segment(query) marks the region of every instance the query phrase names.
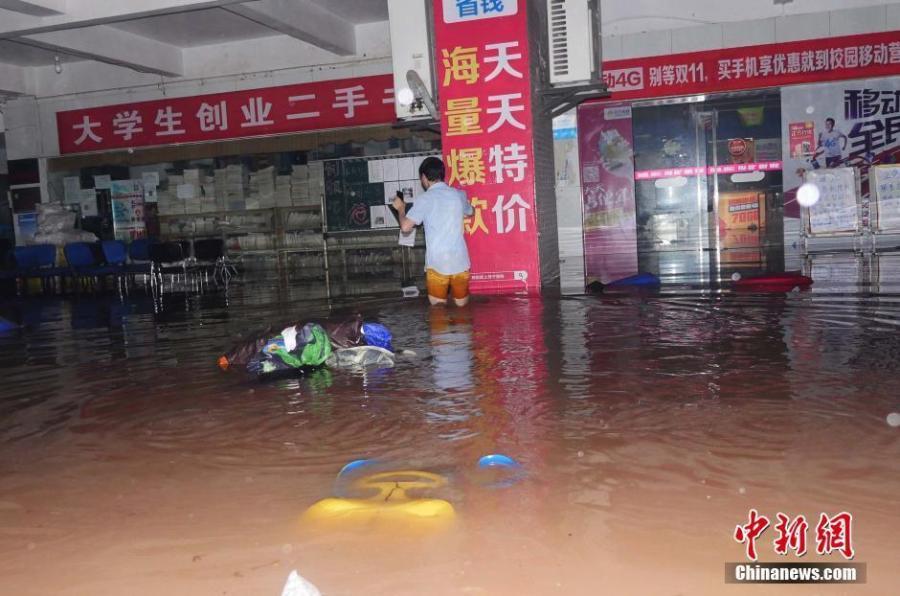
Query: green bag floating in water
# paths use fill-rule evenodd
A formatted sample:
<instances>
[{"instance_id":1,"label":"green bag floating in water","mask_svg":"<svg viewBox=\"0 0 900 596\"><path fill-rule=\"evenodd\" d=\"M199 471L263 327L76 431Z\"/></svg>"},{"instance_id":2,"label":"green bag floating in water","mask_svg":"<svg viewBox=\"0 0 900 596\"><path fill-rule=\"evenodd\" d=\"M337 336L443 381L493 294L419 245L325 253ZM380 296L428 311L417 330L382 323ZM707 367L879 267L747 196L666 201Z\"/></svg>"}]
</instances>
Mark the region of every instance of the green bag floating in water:
<instances>
[{"instance_id":1,"label":"green bag floating in water","mask_svg":"<svg viewBox=\"0 0 900 596\"><path fill-rule=\"evenodd\" d=\"M332 352L331 344L327 334L320 325L313 323L308 323L298 330L296 326L287 327L280 333L266 342L257 355L247 363L247 370L258 375L268 374L283 371L307 368L315 368L323 365Z\"/></svg>"}]
</instances>

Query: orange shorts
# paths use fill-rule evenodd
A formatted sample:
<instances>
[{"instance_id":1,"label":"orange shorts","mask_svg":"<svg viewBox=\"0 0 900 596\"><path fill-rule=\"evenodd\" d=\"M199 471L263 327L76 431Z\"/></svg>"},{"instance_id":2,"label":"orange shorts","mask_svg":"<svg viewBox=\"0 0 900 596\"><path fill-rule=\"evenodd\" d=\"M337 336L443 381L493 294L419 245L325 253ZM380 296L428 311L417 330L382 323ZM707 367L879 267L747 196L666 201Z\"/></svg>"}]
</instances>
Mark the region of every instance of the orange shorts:
<instances>
[{"instance_id":1,"label":"orange shorts","mask_svg":"<svg viewBox=\"0 0 900 596\"><path fill-rule=\"evenodd\" d=\"M428 295L434 298L442 300L447 300L449 294L455 299L461 300L469 296L469 283L470 275L468 271L451 275L445 275L438 272L433 269L429 268L426 273L426 285Z\"/></svg>"}]
</instances>

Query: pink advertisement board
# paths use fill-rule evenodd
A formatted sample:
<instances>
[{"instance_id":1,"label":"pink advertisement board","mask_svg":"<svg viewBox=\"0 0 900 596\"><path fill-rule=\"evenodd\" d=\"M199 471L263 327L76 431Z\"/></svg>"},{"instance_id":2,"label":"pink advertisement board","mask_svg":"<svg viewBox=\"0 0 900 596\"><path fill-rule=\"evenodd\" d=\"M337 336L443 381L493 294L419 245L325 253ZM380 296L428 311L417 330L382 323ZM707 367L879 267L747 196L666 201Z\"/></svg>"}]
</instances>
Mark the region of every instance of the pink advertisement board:
<instances>
[{"instance_id":1,"label":"pink advertisement board","mask_svg":"<svg viewBox=\"0 0 900 596\"><path fill-rule=\"evenodd\" d=\"M578 107L579 151L583 192L583 215L586 283L597 281L607 283L638 273L635 210L634 163L631 108L629 104L586 103Z\"/></svg>"}]
</instances>

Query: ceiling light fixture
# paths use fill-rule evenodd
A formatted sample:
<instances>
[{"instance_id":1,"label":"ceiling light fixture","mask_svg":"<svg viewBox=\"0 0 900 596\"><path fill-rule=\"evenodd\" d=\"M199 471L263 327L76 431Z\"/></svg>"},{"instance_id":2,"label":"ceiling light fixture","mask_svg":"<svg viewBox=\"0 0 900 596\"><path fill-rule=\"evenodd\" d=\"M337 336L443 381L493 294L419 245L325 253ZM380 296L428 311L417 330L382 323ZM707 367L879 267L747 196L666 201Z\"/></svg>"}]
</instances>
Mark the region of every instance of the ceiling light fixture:
<instances>
[{"instance_id":1,"label":"ceiling light fixture","mask_svg":"<svg viewBox=\"0 0 900 596\"><path fill-rule=\"evenodd\" d=\"M60 61L60 57L56 54L54 57L54 69L57 74L60 74L62 71L62 66Z\"/></svg>"}]
</instances>

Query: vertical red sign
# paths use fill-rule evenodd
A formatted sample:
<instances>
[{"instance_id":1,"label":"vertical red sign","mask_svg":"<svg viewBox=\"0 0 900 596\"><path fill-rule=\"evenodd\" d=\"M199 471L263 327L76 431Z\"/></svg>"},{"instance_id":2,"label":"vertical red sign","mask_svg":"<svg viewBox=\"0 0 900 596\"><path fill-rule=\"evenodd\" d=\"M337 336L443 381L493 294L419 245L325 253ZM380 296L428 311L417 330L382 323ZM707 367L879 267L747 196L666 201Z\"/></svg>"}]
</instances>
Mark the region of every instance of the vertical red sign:
<instances>
[{"instance_id":1,"label":"vertical red sign","mask_svg":"<svg viewBox=\"0 0 900 596\"><path fill-rule=\"evenodd\" d=\"M531 90L526 10L516 0L492 1L434 0L437 82L441 116L442 144L449 184L465 190L475 214L466 221L465 228L472 266L471 290L478 293L539 290L540 282L534 188Z\"/></svg>"}]
</instances>

